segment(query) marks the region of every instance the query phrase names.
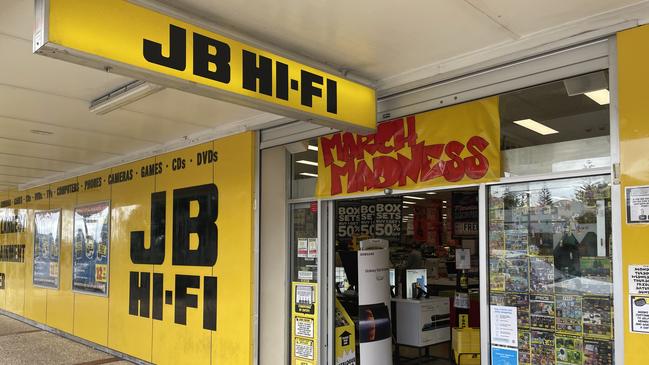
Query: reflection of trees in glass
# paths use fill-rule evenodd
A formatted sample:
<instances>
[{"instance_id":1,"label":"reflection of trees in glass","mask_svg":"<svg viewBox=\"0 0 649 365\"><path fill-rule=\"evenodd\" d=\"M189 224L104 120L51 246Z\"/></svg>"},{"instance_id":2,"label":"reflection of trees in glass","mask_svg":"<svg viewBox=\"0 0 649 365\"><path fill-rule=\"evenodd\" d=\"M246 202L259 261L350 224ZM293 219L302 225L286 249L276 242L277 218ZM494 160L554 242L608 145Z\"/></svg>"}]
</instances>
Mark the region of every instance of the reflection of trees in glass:
<instances>
[{"instance_id":1,"label":"reflection of trees in glass","mask_svg":"<svg viewBox=\"0 0 649 365\"><path fill-rule=\"evenodd\" d=\"M591 183L585 182L576 190L575 195L576 200L582 203L586 207L595 207L598 200L605 200L610 201L610 189L607 183L599 182L601 183ZM597 222L597 214L595 210L589 209L586 208L582 214L575 218L576 222L580 224L591 224Z\"/></svg>"},{"instance_id":2,"label":"reflection of trees in glass","mask_svg":"<svg viewBox=\"0 0 649 365\"><path fill-rule=\"evenodd\" d=\"M582 203L587 206L595 206L597 200L610 200L610 189L607 183L599 182L601 183L591 183L585 182L576 190L575 194L575 198Z\"/></svg>"},{"instance_id":3,"label":"reflection of trees in glass","mask_svg":"<svg viewBox=\"0 0 649 365\"><path fill-rule=\"evenodd\" d=\"M540 192L538 197L537 204L540 207L548 207L553 205L553 201L551 193L547 187L543 187Z\"/></svg>"},{"instance_id":4,"label":"reflection of trees in glass","mask_svg":"<svg viewBox=\"0 0 649 365\"><path fill-rule=\"evenodd\" d=\"M527 201L527 197L525 193L521 193L511 192L507 187L504 194L503 193L503 198L505 209L510 209L516 207L522 207L526 206Z\"/></svg>"}]
</instances>

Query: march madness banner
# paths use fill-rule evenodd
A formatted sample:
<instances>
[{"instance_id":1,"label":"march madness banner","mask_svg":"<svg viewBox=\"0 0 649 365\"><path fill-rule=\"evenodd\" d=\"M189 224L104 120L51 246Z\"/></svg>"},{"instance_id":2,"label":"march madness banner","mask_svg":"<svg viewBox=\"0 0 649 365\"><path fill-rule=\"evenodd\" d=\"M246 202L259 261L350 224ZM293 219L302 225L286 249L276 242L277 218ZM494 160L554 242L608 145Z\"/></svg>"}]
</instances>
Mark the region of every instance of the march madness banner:
<instances>
[{"instance_id":1,"label":"march madness banner","mask_svg":"<svg viewBox=\"0 0 649 365\"><path fill-rule=\"evenodd\" d=\"M500 176L500 122L497 97L488 98L392 120L379 124L376 134L365 135L343 132L321 137L319 143L317 195L321 197L331 197L352 195L375 191L379 192L386 188L399 189L418 189L435 186L471 184L497 180Z\"/></svg>"}]
</instances>

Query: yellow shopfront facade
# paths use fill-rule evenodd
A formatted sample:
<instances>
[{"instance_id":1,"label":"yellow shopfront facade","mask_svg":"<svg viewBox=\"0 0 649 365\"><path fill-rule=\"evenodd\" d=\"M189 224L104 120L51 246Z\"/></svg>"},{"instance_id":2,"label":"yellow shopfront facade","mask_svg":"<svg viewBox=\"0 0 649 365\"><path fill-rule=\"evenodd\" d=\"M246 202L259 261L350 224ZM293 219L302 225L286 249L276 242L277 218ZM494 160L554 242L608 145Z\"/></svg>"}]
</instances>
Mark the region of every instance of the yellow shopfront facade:
<instances>
[{"instance_id":1,"label":"yellow shopfront facade","mask_svg":"<svg viewBox=\"0 0 649 365\"><path fill-rule=\"evenodd\" d=\"M649 30L639 27L584 44L576 44L454 81L378 98L378 120L387 121L414 116L427 128L435 125L444 113L462 113L463 121L472 121L471 112L459 111L483 102L483 111L499 123L497 132L482 119L478 132L446 121L443 128L431 128L425 144L435 144L441 135L453 135L463 145L482 132L494 137L490 145L499 147L488 155L494 175L471 180L425 179L414 185L411 178L383 186L384 178L371 185L339 179L336 188L297 176L334 180L327 170L295 170L298 153L323 153L322 145L307 142L338 131L322 127L306 127L299 122L261 131L235 134L35 188L7 193L1 200L0 267L0 311L140 361L159 363L223 364L335 363L337 334L334 324L336 271L335 207L342 200L341 188L351 188L355 199L381 198L387 188L395 196L440 192L453 188L473 189L479 200L479 232L475 248L479 278L482 364L490 364L493 344L489 326L494 274L490 250L495 242L490 239L491 198L522 185L521 191L553 190L552 184L582 178L611 190L599 198L611 210L605 214L604 239L609 248L602 257L610 258L609 330L597 339L582 336L580 354L583 363L586 343L609 341L611 363L642 364L649 337L643 333L641 301L646 293L630 285L630 267L649 265L644 243L649 227L632 219L627 203L627 188L649 185L649 166L643 153L648 136L643 88L649 78L644 61ZM526 162L509 152L516 142L504 149L500 109L510 108L501 101L517 99L517 91L557 83L585 75L603 81L610 94L610 105L596 111L607 114L605 130L577 149L528 153ZM295 310L296 286L312 287L314 308ZM294 324L312 322L311 340L294 335ZM294 234L297 216L310 220L299 237ZM534 169L546 160L564 167ZM300 356L311 356L311 361L296 359L296 345L300 346ZM583 159L592 161L588 166L565 163ZM328 113L325 102L316 105L321 113ZM399 150L385 153L397 161ZM593 149L598 154L578 156ZM470 156L457 152L463 161ZM553 361L559 361L553 346ZM301 106L301 112L313 113Z\"/></svg>"}]
</instances>

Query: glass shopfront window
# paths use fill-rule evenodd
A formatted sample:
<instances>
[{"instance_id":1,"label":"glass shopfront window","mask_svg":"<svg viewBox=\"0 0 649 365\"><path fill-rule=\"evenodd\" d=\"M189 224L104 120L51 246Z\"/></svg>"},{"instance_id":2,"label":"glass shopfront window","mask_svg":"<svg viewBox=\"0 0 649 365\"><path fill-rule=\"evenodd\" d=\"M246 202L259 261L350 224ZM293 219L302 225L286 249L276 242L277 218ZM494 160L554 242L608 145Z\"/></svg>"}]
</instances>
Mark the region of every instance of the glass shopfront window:
<instances>
[{"instance_id":1,"label":"glass shopfront window","mask_svg":"<svg viewBox=\"0 0 649 365\"><path fill-rule=\"evenodd\" d=\"M318 226L318 219L317 204L313 203L291 204L291 222L292 228L291 251L291 281L296 282L304 282L317 283L318 279L318 268L317 264L318 248L317 232Z\"/></svg>"},{"instance_id":2,"label":"glass shopfront window","mask_svg":"<svg viewBox=\"0 0 649 365\"><path fill-rule=\"evenodd\" d=\"M610 155L609 97L607 71L603 70L507 93L499 95L501 126L502 175L506 177L555 173L610 167L611 162Z\"/></svg>"},{"instance_id":3,"label":"glass shopfront window","mask_svg":"<svg viewBox=\"0 0 649 365\"><path fill-rule=\"evenodd\" d=\"M613 319L611 197L610 176L597 176L494 186L489 189L488 215L489 275L489 300L492 311L515 308L516 318L517 344L504 345L493 329L498 327L504 319L492 314L491 352L518 351L519 364L613 364Z\"/></svg>"}]
</instances>

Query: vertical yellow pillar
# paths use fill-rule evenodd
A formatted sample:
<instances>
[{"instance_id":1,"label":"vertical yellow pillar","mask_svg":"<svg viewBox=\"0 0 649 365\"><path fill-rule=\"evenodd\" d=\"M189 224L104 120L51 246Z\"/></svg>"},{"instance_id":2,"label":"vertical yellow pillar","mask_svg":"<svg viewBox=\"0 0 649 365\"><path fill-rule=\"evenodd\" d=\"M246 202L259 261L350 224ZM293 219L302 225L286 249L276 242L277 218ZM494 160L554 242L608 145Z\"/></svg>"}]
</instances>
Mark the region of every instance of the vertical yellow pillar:
<instances>
[{"instance_id":1,"label":"vertical yellow pillar","mask_svg":"<svg viewBox=\"0 0 649 365\"><path fill-rule=\"evenodd\" d=\"M649 185L649 94L648 90L649 82L649 26L644 26L618 33L619 106L621 163L622 203L626 204L624 189L629 186ZM622 241L623 273L622 279L624 296L623 308L615 310L624 310L624 333L615 336L624 336L625 344L624 352L625 364L647 364L647 350L649 350L649 334L639 334L630 332L628 269L629 265L649 265L649 225L635 224L626 224L626 209L622 211Z\"/></svg>"}]
</instances>

